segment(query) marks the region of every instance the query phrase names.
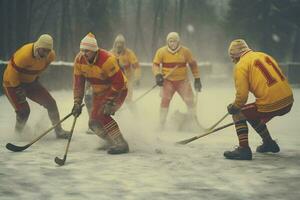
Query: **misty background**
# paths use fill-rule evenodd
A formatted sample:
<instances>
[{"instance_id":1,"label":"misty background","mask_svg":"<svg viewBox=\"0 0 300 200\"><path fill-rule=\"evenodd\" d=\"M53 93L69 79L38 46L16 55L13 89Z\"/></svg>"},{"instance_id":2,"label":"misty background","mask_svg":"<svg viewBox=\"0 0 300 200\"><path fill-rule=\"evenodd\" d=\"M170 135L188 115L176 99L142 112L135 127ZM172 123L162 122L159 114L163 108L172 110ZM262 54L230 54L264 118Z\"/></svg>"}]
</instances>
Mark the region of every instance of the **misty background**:
<instances>
[{"instance_id":1,"label":"misty background","mask_svg":"<svg viewBox=\"0 0 300 200\"><path fill-rule=\"evenodd\" d=\"M157 49L166 44L166 35L173 30L180 34L182 44L190 48L195 58L199 62L202 77L212 73L227 74L231 77L232 64L227 54L227 49L231 40L238 38L244 38L252 49L259 51L264 51L277 59L291 83L300 83L300 25L300 0L294 0L211 0L21 0L0 0L0 21L1 25L0 38L0 76L2 76L7 61L18 48L27 43L36 41L41 34L48 33L54 37L54 46L57 56L56 61L72 62L79 49L80 40L89 32L93 32L96 36L100 47L108 50L112 49L113 41L117 34L121 33L126 37L128 47L135 51L139 60L142 64L142 78L148 82L153 83L150 65ZM72 78L70 69L71 63L59 63L60 70L50 68L42 74L42 79L52 82L49 87L58 89L65 85L70 88ZM53 77L67 83L65 84L52 81Z\"/></svg>"}]
</instances>

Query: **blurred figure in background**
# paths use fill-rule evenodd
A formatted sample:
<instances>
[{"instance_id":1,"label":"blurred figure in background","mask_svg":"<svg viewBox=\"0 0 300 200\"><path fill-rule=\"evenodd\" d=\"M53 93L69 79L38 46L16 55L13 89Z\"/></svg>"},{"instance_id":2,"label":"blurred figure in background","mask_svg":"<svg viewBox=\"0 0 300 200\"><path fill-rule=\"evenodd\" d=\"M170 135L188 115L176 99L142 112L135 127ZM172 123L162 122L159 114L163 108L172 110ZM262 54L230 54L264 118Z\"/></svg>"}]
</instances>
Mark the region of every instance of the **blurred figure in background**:
<instances>
[{"instance_id":1,"label":"blurred figure in background","mask_svg":"<svg viewBox=\"0 0 300 200\"><path fill-rule=\"evenodd\" d=\"M132 102L133 98L133 86L139 86L140 84L141 73L141 69L137 58L134 52L130 49L126 47L126 41L123 35L119 34L115 39L113 46L111 50L112 54L118 59L119 66L120 66L128 81L128 94L125 101L128 105L131 111L135 112L136 111L135 106Z\"/></svg>"},{"instance_id":2,"label":"blurred figure in background","mask_svg":"<svg viewBox=\"0 0 300 200\"><path fill-rule=\"evenodd\" d=\"M235 123L236 130L239 141L239 147L232 151L228 151L224 152L224 156L229 159L246 160L252 160L252 152L248 143L248 131L247 120L262 139L262 145L258 146L256 151L260 153L271 152L276 153L280 151L278 144L273 140L267 128L266 123L276 116L281 116L287 113L291 110L294 101L292 91L286 78L275 60L270 55L260 52L255 52L250 49L245 41L241 39L238 39L231 42L228 52L235 66L234 71L234 77L236 92L235 101L227 107L228 111L232 116ZM246 104L247 102L249 92L253 93L256 99L255 103Z\"/></svg>"},{"instance_id":3,"label":"blurred figure in background","mask_svg":"<svg viewBox=\"0 0 300 200\"><path fill-rule=\"evenodd\" d=\"M191 51L187 48L181 45L180 40L179 34L175 32L170 32L167 36L166 41L167 45L162 47L158 49L153 60L153 65L152 69L156 80L156 84L162 88L161 93L160 118L160 129L163 129L165 124L169 108L170 102L175 92L179 94L187 106L189 115L194 117L196 114L194 96L190 82L188 78L188 66L189 66L193 75L194 79L194 87L196 92L200 92L202 87L200 79L200 75L196 60L193 57ZM178 68L169 75L165 80L163 75L167 75L171 70L177 66Z\"/></svg>"},{"instance_id":4,"label":"blurred figure in background","mask_svg":"<svg viewBox=\"0 0 300 200\"><path fill-rule=\"evenodd\" d=\"M72 110L73 116L79 116L81 112L81 105L83 100L85 89L85 85L86 81L90 83L93 92L92 101L92 108L88 126L101 138L106 141L106 145L100 149L106 149L109 154L116 154L127 153L129 150L128 144L123 137L116 121L111 116L118 110L125 100L127 93L126 78L120 69L116 58L108 52L103 49L98 48L97 41L92 33L90 33L81 40L80 47L80 51L75 58L73 79L74 105Z\"/></svg>"},{"instance_id":5,"label":"blurred figure in background","mask_svg":"<svg viewBox=\"0 0 300 200\"><path fill-rule=\"evenodd\" d=\"M55 53L53 49L53 38L47 34L42 34L36 42L26 44L16 51L10 60L4 73L3 84L6 95L16 112L16 121L15 130L18 132L22 132L29 117L30 112L30 108L26 98L28 98L46 108L50 119L53 125L59 122L60 118L56 102L47 90L42 86L38 80L39 75L42 73L55 58ZM56 138L68 138L69 133L62 129L60 124L55 128Z\"/></svg>"}]
</instances>

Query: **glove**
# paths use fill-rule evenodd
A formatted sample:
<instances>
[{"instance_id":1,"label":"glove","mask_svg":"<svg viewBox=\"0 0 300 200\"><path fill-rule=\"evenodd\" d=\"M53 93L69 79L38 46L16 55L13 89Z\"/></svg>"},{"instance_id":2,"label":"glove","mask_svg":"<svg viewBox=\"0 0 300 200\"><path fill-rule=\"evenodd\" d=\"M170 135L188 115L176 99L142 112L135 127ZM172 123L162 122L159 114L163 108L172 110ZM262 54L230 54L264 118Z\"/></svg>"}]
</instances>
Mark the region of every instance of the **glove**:
<instances>
[{"instance_id":1,"label":"glove","mask_svg":"<svg viewBox=\"0 0 300 200\"><path fill-rule=\"evenodd\" d=\"M194 83L194 87L195 91L200 92L201 92L202 86L200 78L195 78Z\"/></svg>"},{"instance_id":2,"label":"glove","mask_svg":"<svg viewBox=\"0 0 300 200\"><path fill-rule=\"evenodd\" d=\"M115 109L116 103L114 101L110 100L109 100L104 104L103 109L103 114L106 115L114 115L115 113Z\"/></svg>"},{"instance_id":3,"label":"glove","mask_svg":"<svg viewBox=\"0 0 300 200\"><path fill-rule=\"evenodd\" d=\"M24 90L23 91L22 87L18 86L15 88L16 100L19 104L26 102L26 94Z\"/></svg>"},{"instance_id":4,"label":"glove","mask_svg":"<svg viewBox=\"0 0 300 200\"><path fill-rule=\"evenodd\" d=\"M81 113L82 112L82 108L80 104L76 103L74 103L74 105L72 109L72 113L74 117L78 117Z\"/></svg>"},{"instance_id":5,"label":"glove","mask_svg":"<svg viewBox=\"0 0 300 200\"><path fill-rule=\"evenodd\" d=\"M228 113L232 115L236 114L240 112L240 108L237 107L233 104L229 104L227 107Z\"/></svg>"},{"instance_id":6,"label":"glove","mask_svg":"<svg viewBox=\"0 0 300 200\"><path fill-rule=\"evenodd\" d=\"M155 76L156 82L156 84L161 87L162 86L163 86L164 79L162 74L158 74Z\"/></svg>"}]
</instances>

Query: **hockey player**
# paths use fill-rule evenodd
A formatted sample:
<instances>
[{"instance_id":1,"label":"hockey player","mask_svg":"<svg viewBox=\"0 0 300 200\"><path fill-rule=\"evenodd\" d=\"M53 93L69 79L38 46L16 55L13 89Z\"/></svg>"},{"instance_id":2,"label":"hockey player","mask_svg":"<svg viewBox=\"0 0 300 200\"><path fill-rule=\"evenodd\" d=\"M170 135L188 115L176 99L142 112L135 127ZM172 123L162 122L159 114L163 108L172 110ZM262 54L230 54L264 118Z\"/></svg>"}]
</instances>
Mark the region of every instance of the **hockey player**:
<instances>
[{"instance_id":1,"label":"hockey player","mask_svg":"<svg viewBox=\"0 0 300 200\"><path fill-rule=\"evenodd\" d=\"M236 129L237 134L239 141L239 147L232 151L228 151L224 152L224 156L229 159L248 160L252 160L252 152L248 143L248 127L246 121L252 126L262 139L263 144L257 147L256 151L260 153L271 152L276 153L280 151L278 144L273 140L267 128L266 123L276 116L280 116L288 113L291 109L294 101L292 91L285 76L283 74L276 61L270 55L260 52L255 52L250 49L245 41L241 39L238 39L231 42L228 52L235 66L234 71L234 77L236 92L235 101L227 107L228 113L232 114ZM255 103L246 104L249 92L253 93L256 99Z\"/></svg>"},{"instance_id":2,"label":"hockey player","mask_svg":"<svg viewBox=\"0 0 300 200\"><path fill-rule=\"evenodd\" d=\"M155 76L156 82L158 86L162 87L161 95L160 116L160 129L164 129L163 128L165 124L169 107L170 102L175 92L179 92L178 93L186 104L188 108L188 112L191 116L196 114L194 96L188 77L188 65L192 72L194 79L194 87L196 92L200 92L202 87L200 79L199 69L198 68L197 63L194 59L190 50L180 44L180 38L178 33L174 32L170 32L167 36L166 43L167 41L167 45L162 47L158 49L153 60L153 65L152 69ZM179 67L169 76L164 80L163 76L169 73L175 66Z\"/></svg>"},{"instance_id":3,"label":"hockey player","mask_svg":"<svg viewBox=\"0 0 300 200\"><path fill-rule=\"evenodd\" d=\"M134 112L135 107L132 103L133 93L133 85L139 86L140 82L141 75L141 71L139 63L137 58L134 52L130 49L126 47L126 42L124 36L120 33L115 39L111 52L115 55L118 60L119 66L120 66L128 81L128 94L125 101L128 105Z\"/></svg>"},{"instance_id":4,"label":"hockey player","mask_svg":"<svg viewBox=\"0 0 300 200\"><path fill-rule=\"evenodd\" d=\"M117 123L111 116L118 110L125 100L127 93L126 78L118 66L117 59L107 51L98 48L97 41L92 33L90 33L81 40L80 47L80 51L75 58L74 67L74 81L73 85L74 99L74 105L72 110L73 116L79 116L81 112L81 104L83 99L85 87L85 82L87 81L91 84L93 95L92 103L93 103L91 114L89 122L89 127L100 137L106 141L108 145L107 148L109 154L114 154L127 153L129 150L128 144L123 137Z\"/></svg>"},{"instance_id":5,"label":"hockey player","mask_svg":"<svg viewBox=\"0 0 300 200\"><path fill-rule=\"evenodd\" d=\"M22 132L28 119L30 112L30 108L26 98L28 98L46 108L50 119L53 125L59 122L60 118L56 102L47 90L42 86L38 80L39 75L42 73L55 58L55 53L53 49L53 40L51 36L47 34L42 34L36 42L27 44L23 46L14 53L10 60L4 73L3 82L4 91L7 97L14 108L16 113L16 119L15 132ZM68 138L68 133L62 129L61 125L59 125L55 128L56 138Z\"/></svg>"}]
</instances>

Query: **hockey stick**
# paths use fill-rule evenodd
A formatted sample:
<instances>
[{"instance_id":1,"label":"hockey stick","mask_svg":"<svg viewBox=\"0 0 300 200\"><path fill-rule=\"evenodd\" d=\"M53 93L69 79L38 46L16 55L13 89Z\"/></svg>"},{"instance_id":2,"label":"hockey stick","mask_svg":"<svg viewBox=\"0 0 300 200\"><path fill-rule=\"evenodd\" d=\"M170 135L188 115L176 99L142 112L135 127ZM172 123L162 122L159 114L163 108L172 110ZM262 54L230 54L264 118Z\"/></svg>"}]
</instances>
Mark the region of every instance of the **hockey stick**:
<instances>
[{"instance_id":1,"label":"hockey stick","mask_svg":"<svg viewBox=\"0 0 300 200\"><path fill-rule=\"evenodd\" d=\"M191 138L177 142L175 143L178 144L187 144L195 140L210 134L218 131L233 125L236 123L234 122L227 124L215 129L209 131L201 135L197 136L195 136Z\"/></svg>"},{"instance_id":2,"label":"hockey stick","mask_svg":"<svg viewBox=\"0 0 300 200\"><path fill-rule=\"evenodd\" d=\"M203 129L203 127L200 123L197 115L197 114L194 115L194 119L196 123L199 128ZM195 103L196 107L195 105L196 113L197 113L198 98L198 94L199 94L196 90ZM205 131L209 130L210 129L205 129Z\"/></svg>"},{"instance_id":3,"label":"hockey stick","mask_svg":"<svg viewBox=\"0 0 300 200\"><path fill-rule=\"evenodd\" d=\"M211 131L212 130L224 120L229 114L230 113L226 113L221 119L209 128L205 131Z\"/></svg>"},{"instance_id":4,"label":"hockey stick","mask_svg":"<svg viewBox=\"0 0 300 200\"><path fill-rule=\"evenodd\" d=\"M70 114L69 114L62 119L57 123L43 133L28 144L23 146L18 146L11 143L7 143L6 146L7 149L14 152L18 152L22 151L26 149L39 140L52 130L55 128L64 121L69 118L72 114L71 112Z\"/></svg>"},{"instance_id":5,"label":"hockey stick","mask_svg":"<svg viewBox=\"0 0 300 200\"><path fill-rule=\"evenodd\" d=\"M197 114L197 109L198 97L198 93L196 90L195 101L195 114L192 116L198 128L205 131L209 131L211 129L204 129L202 125L200 124ZM183 130L183 125L184 127L185 122L187 122L187 119L184 119L180 124L179 126L179 130Z\"/></svg>"},{"instance_id":6,"label":"hockey stick","mask_svg":"<svg viewBox=\"0 0 300 200\"><path fill-rule=\"evenodd\" d=\"M76 121L78 117L75 117L73 121L73 123L71 129L70 134L66 148L65 153L63 159L56 157L55 158L55 163L59 165L60 166L64 165L66 160L68 151L70 144L74 129Z\"/></svg>"},{"instance_id":7,"label":"hockey stick","mask_svg":"<svg viewBox=\"0 0 300 200\"><path fill-rule=\"evenodd\" d=\"M52 130L54 129L60 124L67 119L73 114L71 113L69 114L62 119L57 123L43 133L28 144L23 146L18 146L11 143L7 143L6 146L7 149L14 152L18 152L22 151L26 149L39 140ZM82 107L85 105L83 104L80 106Z\"/></svg>"},{"instance_id":8,"label":"hockey stick","mask_svg":"<svg viewBox=\"0 0 300 200\"><path fill-rule=\"evenodd\" d=\"M135 103L146 95L158 86L156 83L153 87L152 85L152 88L147 91L132 102L133 103ZM168 74L163 77L165 79L169 77L178 67L178 65L176 65Z\"/></svg>"}]
</instances>

